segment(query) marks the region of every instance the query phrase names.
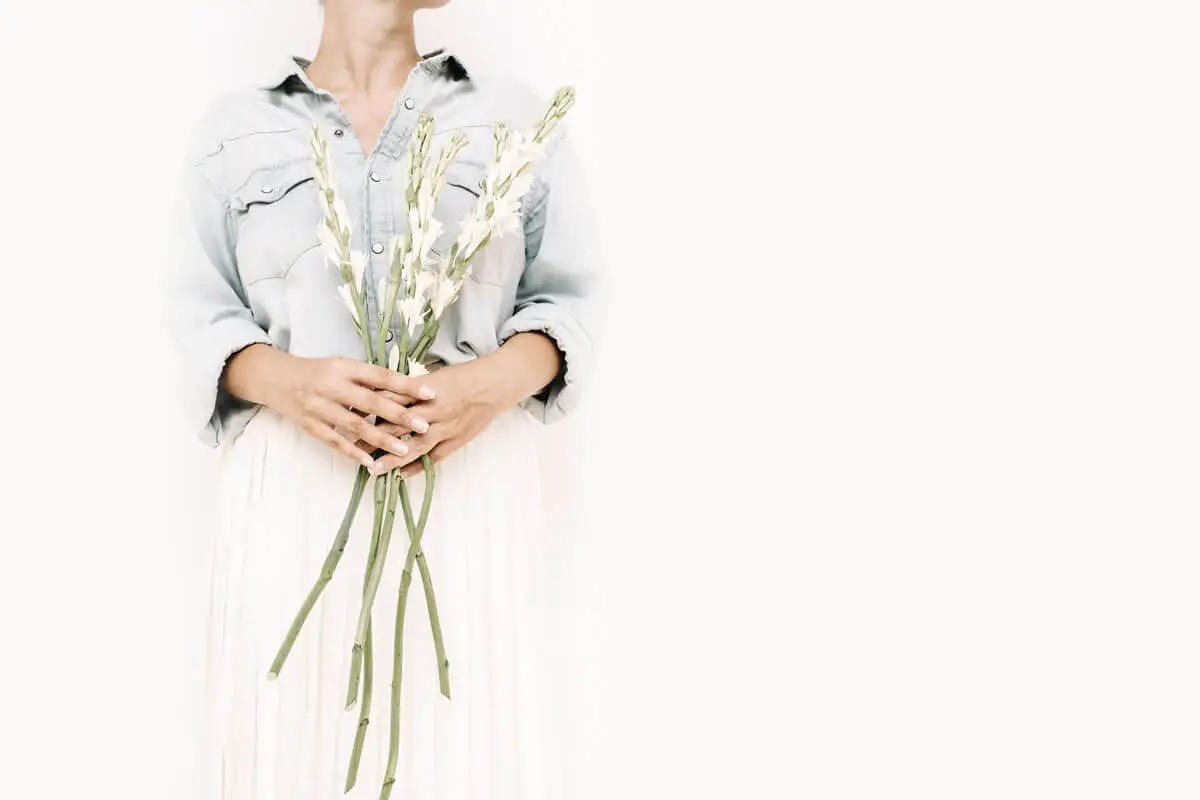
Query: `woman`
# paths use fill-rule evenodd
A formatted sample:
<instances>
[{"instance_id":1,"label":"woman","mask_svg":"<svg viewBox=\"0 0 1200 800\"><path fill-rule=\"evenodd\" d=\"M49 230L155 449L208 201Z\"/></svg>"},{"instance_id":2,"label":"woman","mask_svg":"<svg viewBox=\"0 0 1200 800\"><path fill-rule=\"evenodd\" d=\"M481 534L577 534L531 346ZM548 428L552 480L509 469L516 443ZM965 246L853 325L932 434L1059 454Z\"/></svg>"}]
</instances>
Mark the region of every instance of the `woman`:
<instances>
[{"instance_id":1,"label":"woman","mask_svg":"<svg viewBox=\"0 0 1200 800\"><path fill-rule=\"evenodd\" d=\"M404 661L400 767L393 797L405 800L531 800L546 796L528 602L528 569L540 521L533 435L537 424L561 418L576 404L591 355L587 326L592 252L571 149L561 141L537 164L535 184L522 201L522 230L493 241L481 252L431 351L431 375L412 380L363 363L361 346L316 236L320 213L308 137L317 121L332 144L334 176L355 225L353 247L369 253L368 304L377 315L376 281L386 273L387 242L405 229L404 183L397 169L421 112L435 116L434 153L459 129L471 140L451 170L436 213L447 229L437 247L444 248L479 191L497 119L527 129L548 101L506 81L475 76L450 54L417 55L413 25L416 10L443 5L435 0L327 0L321 45L313 60L290 59L262 85L222 98L197 126L185 174L186 213L168 283L171 324L183 360L189 414L208 443L221 446L221 518L213 556L207 666L210 797L225 800L326 800L342 796L357 716L343 707L372 517L369 499L357 515L341 565L313 612L277 681L267 682L268 666L301 602L316 579L347 502L358 463L379 475L403 466L415 498L423 488L419 457L427 452L438 465L437 489L424 542L445 634L453 700L440 696L425 603L409 603ZM378 796L387 752L392 620L402 558L391 553L375 609L376 686L367 743L353 797Z\"/></svg>"}]
</instances>

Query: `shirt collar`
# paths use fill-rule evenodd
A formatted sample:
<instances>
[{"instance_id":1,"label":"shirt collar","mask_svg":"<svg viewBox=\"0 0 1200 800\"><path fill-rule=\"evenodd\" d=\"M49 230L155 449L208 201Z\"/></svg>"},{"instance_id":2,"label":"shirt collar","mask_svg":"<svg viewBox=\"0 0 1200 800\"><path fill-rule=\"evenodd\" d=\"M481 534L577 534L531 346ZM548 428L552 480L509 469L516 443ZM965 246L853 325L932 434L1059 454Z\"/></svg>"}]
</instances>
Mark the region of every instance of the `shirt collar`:
<instances>
[{"instance_id":1,"label":"shirt collar","mask_svg":"<svg viewBox=\"0 0 1200 800\"><path fill-rule=\"evenodd\" d=\"M311 63L310 59L292 55L285 59L276 67L262 84L262 88L270 90L278 89L290 82L303 87L312 92L315 88L304 71ZM470 76L466 69L456 57L443 48L423 56L418 66L431 76L454 82L470 80Z\"/></svg>"}]
</instances>

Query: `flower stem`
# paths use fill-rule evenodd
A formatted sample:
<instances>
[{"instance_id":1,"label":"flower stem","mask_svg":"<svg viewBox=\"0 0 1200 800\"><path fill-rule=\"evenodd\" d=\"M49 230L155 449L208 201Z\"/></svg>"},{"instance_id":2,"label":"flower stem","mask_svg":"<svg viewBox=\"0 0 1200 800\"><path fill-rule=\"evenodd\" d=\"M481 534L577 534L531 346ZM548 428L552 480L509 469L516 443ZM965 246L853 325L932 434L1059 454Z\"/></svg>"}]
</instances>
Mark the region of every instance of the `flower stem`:
<instances>
[{"instance_id":1,"label":"flower stem","mask_svg":"<svg viewBox=\"0 0 1200 800\"><path fill-rule=\"evenodd\" d=\"M389 800L393 788L398 764L399 748L404 624L409 588L411 584L413 567L428 517L432 499L435 475L431 461L428 456L422 456L426 482L421 513L412 537L402 575L398 594L394 640L394 653L389 746L389 754L379 800Z\"/></svg>"},{"instance_id":2,"label":"flower stem","mask_svg":"<svg viewBox=\"0 0 1200 800\"><path fill-rule=\"evenodd\" d=\"M344 792L349 793L356 783L368 725L373 693L373 626L369 624L363 651L362 686L360 713L355 735ZM365 596L368 579L372 566L377 558L382 519L382 515L377 518L377 523L374 527L367 564L367 570L363 580L363 592Z\"/></svg>"},{"instance_id":3,"label":"flower stem","mask_svg":"<svg viewBox=\"0 0 1200 800\"><path fill-rule=\"evenodd\" d=\"M352 523L356 515L369 475L366 467L358 467L350 500L330 550L326 557L319 576L293 621L277 653L268 673L268 678L273 679L278 676L303 626L321 594L331 579L344 552Z\"/></svg>"},{"instance_id":4,"label":"flower stem","mask_svg":"<svg viewBox=\"0 0 1200 800\"><path fill-rule=\"evenodd\" d=\"M382 528L389 485L387 476L379 476L375 478L374 499L374 514L371 545L365 572L363 593L365 606L366 593L378 556L379 543L382 535ZM358 700L361 672L365 641L365 635L362 640L356 637L352 653L351 669L345 708L350 710Z\"/></svg>"},{"instance_id":5,"label":"flower stem","mask_svg":"<svg viewBox=\"0 0 1200 800\"><path fill-rule=\"evenodd\" d=\"M364 645L373 607L386 561L395 515L399 484L402 479L397 473L392 472L385 476L376 479L378 485L381 480L386 484L386 511L383 511L382 526L375 560L370 566L352 652L351 673L347 696L347 708L352 707L357 700ZM378 505L380 493L377 488L376 496Z\"/></svg>"},{"instance_id":6,"label":"flower stem","mask_svg":"<svg viewBox=\"0 0 1200 800\"><path fill-rule=\"evenodd\" d=\"M410 357L410 361L414 363L420 362L423 359L435 340L439 329L439 322L433 319L428 325L424 326L423 330L417 341L414 345Z\"/></svg>"},{"instance_id":7,"label":"flower stem","mask_svg":"<svg viewBox=\"0 0 1200 800\"><path fill-rule=\"evenodd\" d=\"M352 300L356 305L361 323L358 327L363 344L365 358L368 363L377 363L373 355L369 329L367 325L368 317L365 290L360 292L358 287L354 286L353 282L349 282ZM382 363L387 364L385 355L382 359ZM379 350L382 354L382 344Z\"/></svg>"},{"instance_id":8,"label":"flower stem","mask_svg":"<svg viewBox=\"0 0 1200 800\"><path fill-rule=\"evenodd\" d=\"M451 697L449 679L449 662L445 651L444 640L433 585L432 577L423 549L416 553L416 562L422 582L434 642L438 671L440 693L448 699ZM407 528L412 539L418 526L414 521L406 486L403 486L400 500Z\"/></svg>"}]
</instances>

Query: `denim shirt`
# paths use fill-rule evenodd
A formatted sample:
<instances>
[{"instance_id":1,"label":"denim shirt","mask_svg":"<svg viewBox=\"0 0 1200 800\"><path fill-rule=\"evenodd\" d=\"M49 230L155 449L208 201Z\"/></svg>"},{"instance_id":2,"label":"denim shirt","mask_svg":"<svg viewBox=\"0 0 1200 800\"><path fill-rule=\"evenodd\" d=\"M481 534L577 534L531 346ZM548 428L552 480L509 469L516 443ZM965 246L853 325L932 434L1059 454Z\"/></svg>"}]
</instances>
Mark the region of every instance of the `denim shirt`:
<instances>
[{"instance_id":1,"label":"denim shirt","mask_svg":"<svg viewBox=\"0 0 1200 800\"><path fill-rule=\"evenodd\" d=\"M405 182L398 170L421 112L434 115L433 153L438 153L454 131L461 130L470 141L451 168L435 213L446 229L434 249L443 254L477 195L493 148L492 125L500 119L523 131L537 121L549 100L508 79L472 76L455 57L441 51L424 58L411 73L372 152L366 155L334 96L314 86L303 71L309 62L291 57L262 85L231 93L216 101L193 129L184 172L179 224L165 282L167 326L181 356L187 418L211 446L234 439L258 409L227 394L219 385L225 364L233 354L253 343L267 343L297 356L364 358L361 341L336 291L340 279L317 243L321 214L309 141L314 120L321 124L332 150L334 181L349 210L353 228L352 246L368 254L366 293L372 328L379 322L378 281L387 275L389 239L406 231ZM559 419L576 406L592 357L589 323L597 249L574 148L561 127L559 137L535 167L535 182L522 201L520 230L492 240L476 257L458 299L444 315L430 358L452 366L493 352L511 336L528 330L546 333L558 346L563 367L550 386L521 405L544 423ZM399 314L387 341L401 336Z\"/></svg>"}]
</instances>

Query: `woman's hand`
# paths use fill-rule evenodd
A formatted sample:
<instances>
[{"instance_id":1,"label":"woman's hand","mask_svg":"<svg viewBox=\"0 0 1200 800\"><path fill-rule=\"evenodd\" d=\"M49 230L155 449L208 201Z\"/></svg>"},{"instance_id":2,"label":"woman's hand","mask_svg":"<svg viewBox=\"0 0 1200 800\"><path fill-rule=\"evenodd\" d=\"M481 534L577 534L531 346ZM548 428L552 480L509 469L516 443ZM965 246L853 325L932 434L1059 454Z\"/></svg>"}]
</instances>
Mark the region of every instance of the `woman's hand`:
<instances>
[{"instance_id":1,"label":"woman's hand","mask_svg":"<svg viewBox=\"0 0 1200 800\"><path fill-rule=\"evenodd\" d=\"M496 416L509 407L496 389L495 375L481 359L460 365L445 367L423 378L424 382L436 391L436 398L416 404L411 408L430 424L425 433L416 433L407 441L409 452L379 457L371 471L380 475L399 466L410 465L403 473L407 476L423 471L420 463L413 463L426 453L439 462L463 446L486 428ZM392 436L398 437L409 433L401 425L384 423L379 426ZM365 441L361 446L369 447L371 442Z\"/></svg>"},{"instance_id":2,"label":"woman's hand","mask_svg":"<svg viewBox=\"0 0 1200 800\"><path fill-rule=\"evenodd\" d=\"M408 441L409 453L401 455L384 455L376 463L372 471L378 475L401 466L406 478L422 472L420 457L427 454L436 462L440 462L476 437L500 414L546 386L558 372L560 355L550 338L538 333L522 333L513 337L496 353L458 365L445 367L423 377L422 382L436 392L436 397L418 402L410 410L429 422L428 431L416 431ZM408 433L402 426L382 424L389 434L399 436Z\"/></svg>"},{"instance_id":3,"label":"woman's hand","mask_svg":"<svg viewBox=\"0 0 1200 800\"><path fill-rule=\"evenodd\" d=\"M435 399L435 391L426 380L411 378L374 365L343 358L308 359L289 355L267 345L255 344L237 353L227 364L223 380L226 392L247 401L268 406L312 436L369 468L376 464L369 454L355 444L359 440L392 453L389 459L409 456L411 448L398 437L407 432L423 433L431 429L422 412L406 407L413 403ZM374 415L387 424L371 425L364 417Z\"/></svg>"}]
</instances>

